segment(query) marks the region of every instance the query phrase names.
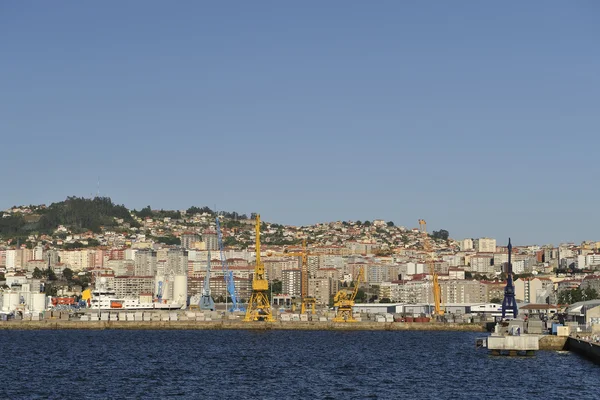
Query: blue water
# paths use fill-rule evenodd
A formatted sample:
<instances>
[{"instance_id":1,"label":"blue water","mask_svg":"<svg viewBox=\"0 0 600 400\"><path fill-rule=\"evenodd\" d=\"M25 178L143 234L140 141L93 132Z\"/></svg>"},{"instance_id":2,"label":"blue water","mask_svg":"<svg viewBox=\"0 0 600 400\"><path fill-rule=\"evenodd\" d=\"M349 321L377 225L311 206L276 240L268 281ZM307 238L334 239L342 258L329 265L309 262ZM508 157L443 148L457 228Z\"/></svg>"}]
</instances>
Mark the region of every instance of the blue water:
<instances>
[{"instance_id":1,"label":"blue water","mask_svg":"<svg viewBox=\"0 0 600 400\"><path fill-rule=\"evenodd\" d=\"M484 351L475 349L474 342L482 334L458 332L394 332L236 331L108 331L0 331L0 377L0 399L296 399L300 398L323 399L525 399L575 398L579 400L600 398L599 367L577 355L565 352L539 352L533 357L491 357Z\"/></svg>"}]
</instances>

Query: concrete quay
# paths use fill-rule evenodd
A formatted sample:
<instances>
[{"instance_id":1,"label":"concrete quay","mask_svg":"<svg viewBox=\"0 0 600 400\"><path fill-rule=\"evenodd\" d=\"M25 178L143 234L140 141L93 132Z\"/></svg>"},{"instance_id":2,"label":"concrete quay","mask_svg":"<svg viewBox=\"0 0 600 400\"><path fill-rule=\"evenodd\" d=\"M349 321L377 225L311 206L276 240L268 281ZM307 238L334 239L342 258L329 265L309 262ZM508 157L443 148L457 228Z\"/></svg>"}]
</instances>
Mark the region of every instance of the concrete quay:
<instances>
[{"instance_id":1,"label":"concrete quay","mask_svg":"<svg viewBox=\"0 0 600 400\"><path fill-rule=\"evenodd\" d=\"M263 322L245 322L237 320L207 321L79 321L57 320L42 320L38 321L8 321L0 322L0 330L57 330L61 329L102 330L112 329L119 330L272 330L359 331L449 331L486 332L485 325L481 324L453 323L412 323L392 322L388 323L376 322L338 323L329 321L323 322L319 321Z\"/></svg>"},{"instance_id":2,"label":"concrete quay","mask_svg":"<svg viewBox=\"0 0 600 400\"><path fill-rule=\"evenodd\" d=\"M593 361L596 363L600 364L600 344L594 341L576 337L570 336L567 340L565 348L570 351L580 355Z\"/></svg>"}]
</instances>

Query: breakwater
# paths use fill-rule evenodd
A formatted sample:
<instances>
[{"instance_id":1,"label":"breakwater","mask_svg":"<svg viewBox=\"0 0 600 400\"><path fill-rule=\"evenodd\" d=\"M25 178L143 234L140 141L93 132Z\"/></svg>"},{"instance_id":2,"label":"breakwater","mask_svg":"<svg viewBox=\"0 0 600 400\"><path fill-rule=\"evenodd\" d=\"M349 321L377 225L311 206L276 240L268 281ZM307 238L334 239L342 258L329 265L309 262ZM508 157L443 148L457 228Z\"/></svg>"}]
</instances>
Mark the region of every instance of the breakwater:
<instances>
[{"instance_id":1,"label":"breakwater","mask_svg":"<svg viewBox=\"0 0 600 400\"><path fill-rule=\"evenodd\" d=\"M0 323L0 330L58 330L63 329L104 330L110 329L119 330L307 330L320 331L324 330L357 331L447 331L486 332L485 325L481 324L453 323L410 323L392 322L388 323L378 322L337 323L329 321L325 322L320 321L264 322L245 322L237 320L209 321L78 321L56 320L43 320L39 321L6 321Z\"/></svg>"},{"instance_id":2,"label":"breakwater","mask_svg":"<svg viewBox=\"0 0 600 400\"><path fill-rule=\"evenodd\" d=\"M565 348L570 351L576 353L593 361L600 364L600 343L591 340L587 340L571 336L570 336L567 341Z\"/></svg>"}]
</instances>

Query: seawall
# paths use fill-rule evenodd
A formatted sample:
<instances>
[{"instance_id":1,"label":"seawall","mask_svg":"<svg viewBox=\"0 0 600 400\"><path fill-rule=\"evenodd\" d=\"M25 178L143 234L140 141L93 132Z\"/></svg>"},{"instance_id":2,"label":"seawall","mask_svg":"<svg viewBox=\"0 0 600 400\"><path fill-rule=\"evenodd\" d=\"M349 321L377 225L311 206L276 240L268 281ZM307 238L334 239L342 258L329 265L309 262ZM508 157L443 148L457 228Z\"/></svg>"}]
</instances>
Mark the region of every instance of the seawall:
<instances>
[{"instance_id":1,"label":"seawall","mask_svg":"<svg viewBox=\"0 0 600 400\"><path fill-rule=\"evenodd\" d=\"M549 335L545 335L540 337L539 342L539 350L560 351L566 349L567 337L563 336Z\"/></svg>"},{"instance_id":2,"label":"seawall","mask_svg":"<svg viewBox=\"0 0 600 400\"><path fill-rule=\"evenodd\" d=\"M0 322L0 330L44 330L75 329L104 330L108 329L123 330L299 330L360 331L455 331L486 332L485 326L481 324L435 323L403 323L397 322L389 323L367 322L346 323L322 322L302 322L298 321L288 322L264 322L222 321L78 321L45 320L41 321L10 321Z\"/></svg>"},{"instance_id":3,"label":"seawall","mask_svg":"<svg viewBox=\"0 0 600 400\"><path fill-rule=\"evenodd\" d=\"M586 340L581 339L573 337L569 337L566 344L566 349L570 351L574 352L591 360L595 362L600 364L600 344Z\"/></svg>"}]
</instances>

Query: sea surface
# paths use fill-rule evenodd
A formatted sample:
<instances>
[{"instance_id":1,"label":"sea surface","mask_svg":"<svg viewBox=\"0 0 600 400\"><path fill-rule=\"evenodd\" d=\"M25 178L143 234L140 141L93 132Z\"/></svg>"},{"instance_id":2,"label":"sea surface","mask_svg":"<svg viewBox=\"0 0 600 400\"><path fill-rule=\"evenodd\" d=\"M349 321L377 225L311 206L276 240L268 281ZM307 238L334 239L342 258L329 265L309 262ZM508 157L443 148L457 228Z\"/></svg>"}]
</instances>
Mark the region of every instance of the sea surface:
<instances>
[{"instance_id":1,"label":"sea surface","mask_svg":"<svg viewBox=\"0 0 600 400\"><path fill-rule=\"evenodd\" d=\"M492 357L484 350L475 350L475 340L481 333L458 332L270 331L63 331L0 331L0 399L360 399L596 399L600 399L600 367L572 353L540 351L533 357Z\"/></svg>"}]
</instances>

